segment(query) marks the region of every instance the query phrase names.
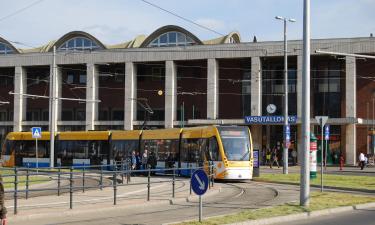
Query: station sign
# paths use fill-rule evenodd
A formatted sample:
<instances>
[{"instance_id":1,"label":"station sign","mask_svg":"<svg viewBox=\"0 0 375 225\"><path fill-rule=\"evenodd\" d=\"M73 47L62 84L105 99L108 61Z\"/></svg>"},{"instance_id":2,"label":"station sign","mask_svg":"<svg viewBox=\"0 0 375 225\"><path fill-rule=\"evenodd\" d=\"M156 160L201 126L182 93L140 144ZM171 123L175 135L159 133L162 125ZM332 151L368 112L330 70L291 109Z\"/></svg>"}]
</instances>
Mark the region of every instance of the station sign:
<instances>
[{"instance_id":1,"label":"station sign","mask_svg":"<svg viewBox=\"0 0 375 225\"><path fill-rule=\"evenodd\" d=\"M283 124L284 122L284 116L245 116L245 118L244 119L246 124ZM297 121L297 116L288 116L288 123L293 124L295 124Z\"/></svg>"}]
</instances>

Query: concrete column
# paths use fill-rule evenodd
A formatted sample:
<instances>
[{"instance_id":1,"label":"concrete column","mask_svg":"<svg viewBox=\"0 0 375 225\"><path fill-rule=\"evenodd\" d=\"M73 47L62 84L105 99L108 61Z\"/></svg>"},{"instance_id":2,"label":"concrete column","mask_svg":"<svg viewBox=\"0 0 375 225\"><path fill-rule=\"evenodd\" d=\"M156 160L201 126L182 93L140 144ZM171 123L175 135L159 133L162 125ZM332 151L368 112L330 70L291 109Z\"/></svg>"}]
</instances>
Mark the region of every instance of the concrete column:
<instances>
[{"instance_id":1,"label":"concrete column","mask_svg":"<svg viewBox=\"0 0 375 225\"><path fill-rule=\"evenodd\" d=\"M134 120L136 120L137 107L137 103L135 99L137 98L137 75L136 64L135 66L133 62L126 62L125 67L125 102L124 106L125 106L124 112L125 114L124 116L125 120L124 129L127 130L133 130L133 126Z\"/></svg>"},{"instance_id":2,"label":"concrete column","mask_svg":"<svg viewBox=\"0 0 375 225\"><path fill-rule=\"evenodd\" d=\"M357 105L356 96L357 89L356 82L356 62L355 57L350 57L346 56L346 67L345 88L346 86L345 95L345 113L346 117L352 117L356 118L357 114L356 103ZM346 163L351 165L355 165L356 161L356 124L350 124L346 126L345 145L346 159Z\"/></svg>"},{"instance_id":3,"label":"concrete column","mask_svg":"<svg viewBox=\"0 0 375 225\"><path fill-rule=\"evenodd\" d=\"M176 77L177 75L175 63L172 61L166 61L166 65L165 84L165 128L173 128L173 123L176 119L177 111L177 81Z\"/></svg>"},{"instance_id":4,"label":"concrete column","mask_svg":"<svg viewBox=\"0 0 375 225\"><path fill-rule=\"evenodd\" d=\"M251 60L251 115L254 116L261 116L262 114L262 85L261 66L261 62L259 57L252 57Z\"/></svg>"},{"instance_id":5,"label":"concrete column","mask_svg":"<svg viewBox=\"0 0 375 225\"><path fill-rule=\"evenodd\" d=\"M219 106L219 80L218 63L216 59L208 59L207 66L207 118L210 119L217 119L219 115L218 116Z\"/></svg>"},{"instance_id":6,"label":"concrete column","mask_svg":"<svg viewBox=\"0 0 375 225\"><path fill-rule=\"evenodd\" d=\"M22 123L26 118L26 98L21 95L14 94L14 116L13 131L22 131ZM26 76L27 78L26 70L24 67L18 66L16 67L15 68L14 89L15 94L16 93L22 94L26 94L27 90L27 83Z\"/></svg>"},{"instance_id":7,"label":"concrete column","mask_svg":"<svg viewBox=\"0 0 375 225\"><path fill-rule=\"evenodd\" d=\"M98 66L93 64L87 64L87 74L86 95L86 99L89 100L98 100ZM86 102L86 130L94 130L95 128L95 122L98 118L98 102Z\"/></svg>"}]
</instances>

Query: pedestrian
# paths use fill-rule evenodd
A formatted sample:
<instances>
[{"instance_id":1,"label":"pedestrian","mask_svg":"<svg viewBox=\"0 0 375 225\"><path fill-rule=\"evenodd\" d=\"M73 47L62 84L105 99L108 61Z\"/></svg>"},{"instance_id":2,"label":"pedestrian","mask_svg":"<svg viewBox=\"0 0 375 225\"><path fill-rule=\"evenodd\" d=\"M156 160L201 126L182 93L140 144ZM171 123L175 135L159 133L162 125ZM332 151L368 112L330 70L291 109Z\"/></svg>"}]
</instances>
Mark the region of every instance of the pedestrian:
<instances>
[{"instance_id":1,"label":"pedestrian","mask_svg":"<svg viewBox=\"0 0 375 225\"><path fill-rule=\"evenodd\" d=\"M271 165L270 163L270 168L272 168L272 167L276 161L276 165L277 165L279 169L278 154L278 152L276 146L272 151L271 155L272 161Z\"/></svg>"},{"instance_id":2,"label":"pedestrian","mask_svg":"<svg viewBox=\"0 0 375 225\"><path fill-rule=\"evenodd\" d=\"M270 165L271 168L271 150L268 148L266 152L266 158L265 165Z\"/></svg>"},{"instance_id":3,"label":"pedestrian","mask_svg":"<svg viewBox=\"0 0 375 225\"><path fill-rule=\"evenodd\" d=\"M139 153L137 150L136 155L136 170L140 170L141 168L141 158Z\"/></svg>"},{"instance_id":4,"label":"pedestrian","mask_svg":"<svg viewBox=\"0 0 375 225\"><path fill-rule=\"evenodd\" d=\"M136 154L134 150L132 151L131 160L131 169L134 170L136 169L137 163Z\"/></svg>"},{"instance_id":5,"label":"pedestrian","mask_svg":"<svg viewBox=\"0 0 375 225\"><path fill-rule=\"evenodd\" d=\"M148 151L149 150L145 149L143 154L142 155L141 161L142 165L142 169L145 170L147 169L148 157Z\"/></svg>"},{"instance_id":6,"label":"pedestrian","mask_svg":"<svg viewBox=\"0 0 375 225\"><path fill-rule=\"evenodd\" d=\"M293 165L294 166L296 166L297 158L297 153L296 149L293 149L292 151Z\"/></svg>"},{"instance_id":7,"label":"pedestrian","mask_svg":"<svg viewBox=\"0 0 375 225\"><path fill-rule=\"evenodd\" d=\"M340 153L340 163L339 161L340 167L340 171L344 170L343 169L344 164L345 160L343 155L344 154Z\"/></svg>"},{"instance_id":8,"label":"pedestrian","mask_svg":"<svg viewBox=\"0 0 375 225\"><path fill-rule=\"evenodd\" d=\"M4 195L5 195L4 191L4 187L2 177L0 173L0 213L1 225L6 225L7 223L7 221L6 216L7 212L4 201Z\"/></svg>"},{"instance_id":9,"label":"pedestrian","mask_svg":"<svg viewBox=\"0 0 375 225\"><path fill-rule=\"evenodd\" d=\"M153 170L156 169L157 161L157 159L155 154L152 150L152 153L151 151L147 161L147 165ZM156 171L153 171L152 174L152 175L156 175L155 174Z\"/></svg>"},{"instance_id":10,"label":"pedestrian","mask_svg":"<svg viewBox=\"0 0 375 225\"><path fill-rule=\"evenodd\" d=\"M363 170L365 165L365 155L361 152L359 156L359 164L361 168L361 170Z\"/></svg>"}]
</instances>

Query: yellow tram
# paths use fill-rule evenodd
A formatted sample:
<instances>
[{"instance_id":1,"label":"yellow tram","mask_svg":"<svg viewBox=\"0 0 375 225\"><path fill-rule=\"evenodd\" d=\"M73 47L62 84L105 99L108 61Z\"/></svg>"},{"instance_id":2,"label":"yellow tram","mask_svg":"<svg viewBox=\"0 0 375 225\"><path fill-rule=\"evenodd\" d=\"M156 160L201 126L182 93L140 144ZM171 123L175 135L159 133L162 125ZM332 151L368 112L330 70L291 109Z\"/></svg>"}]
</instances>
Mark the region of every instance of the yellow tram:
<instances>
[{"instance_id":1,"label":"yellow tram","mask_svg":"<svg viewBox=\"0 0 375 225\"><path fill-rule=\"evenodd\" d=\"M156 159L155 168L173 168L207 167L212 162L215 166L215 179L228 179L233 180L252 179L253 163L253 150L250 130L246 127L236 126L204 126L202 127L174 128L170 129L118 131L90 131L68 132L57 132L55 138L54 162L56 166L113 165L115 161L130 160L133 151L142 156L147 149L147 154L152 154ZM42 132L42 138L38 140L38 153L36 153L35 142L30 132L12 132L7 135L2 148L2 156L3 166L11 167L16 166L35 167L37 160L39 167L48 167L50 155L49 132ZM189 176L190 169L182 169L179 174Z\"/></svg>"}]
</instances>

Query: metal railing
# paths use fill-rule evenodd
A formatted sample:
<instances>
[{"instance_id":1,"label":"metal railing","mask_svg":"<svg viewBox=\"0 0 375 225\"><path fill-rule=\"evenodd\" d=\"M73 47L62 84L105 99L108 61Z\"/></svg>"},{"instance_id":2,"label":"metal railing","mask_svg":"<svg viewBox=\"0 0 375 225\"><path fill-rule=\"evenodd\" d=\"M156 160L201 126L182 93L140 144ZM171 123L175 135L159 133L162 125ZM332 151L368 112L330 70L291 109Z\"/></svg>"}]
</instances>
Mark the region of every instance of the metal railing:
<instances>
[{"instance_id":1,"label":"metal railing","mask_svg":"<svg viewBox=\"0 0 375 225\"><path fill-rule=\"evenodd\" d=\"M59 196L64 192L69 193L69 208L73 210L74 196L74 192L81 190L83 192L89 189L98 189L102 190L107 187L113 187L113 204L116 205L118 196L117 189L122 186L131 185L146 185L147 189L147 201L150 201L151 191L152 185L156 183L171 183L171 197L175 199L176 182L183 180L176 178L187 172L190 176L196 169L207 169L209 180L209 188L213 187L215 174L214 163L209 163L208 166L196 167L190 166L186 168L177 168L151 169L150 165L147 169L133 170L131 168L130 163L126 162L116 162L112 165L87 165L67 167L57 167L51 168L47 167L41 168L16 167L12 168L1 167L3 180L9 180L8 177L12 177L11 181L3 181L5 188L9 184L13 185L13 190L6 188L5 193L11 193L13 197L14 203L13 213L18 214L18 201L22 194L25 199L30 199L30 192L48 192L43 195L55 195ZM57 187L41 188L30 188L30 184L35 183L47 182L50 181L56 181ZM131 183L131 176L135 177L140 176L147 177L147 182ZM164 180L152 180L152 176L162 174L171 179ZM98 185L86 184L88 179L96 180ZM111 184L105 184L103 179L112 180ZM189 193L192 194L191 182L190 178L189 185L190 183ZM22 190L19 186L24 183ZM121 179L120 183L117 181Z\"/></svg>"}]
</instances>

